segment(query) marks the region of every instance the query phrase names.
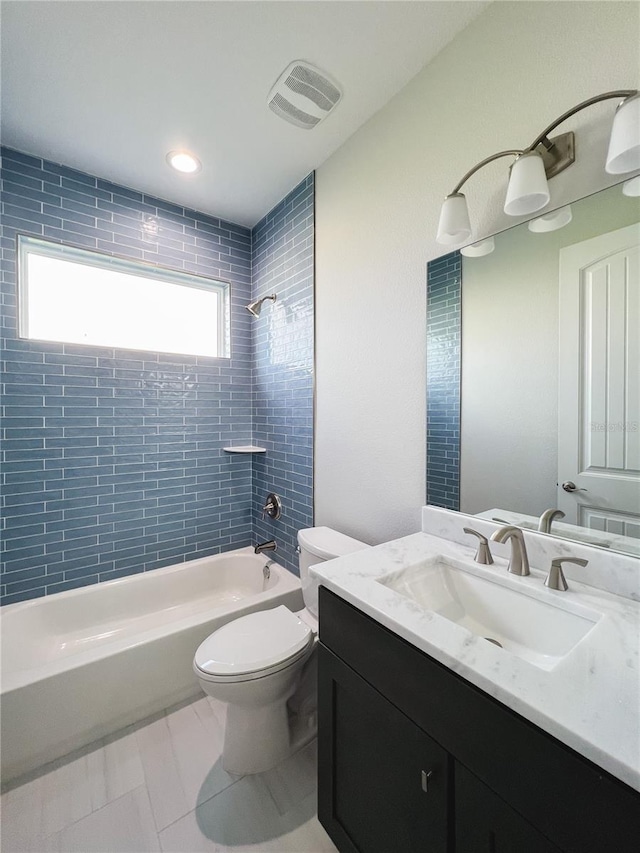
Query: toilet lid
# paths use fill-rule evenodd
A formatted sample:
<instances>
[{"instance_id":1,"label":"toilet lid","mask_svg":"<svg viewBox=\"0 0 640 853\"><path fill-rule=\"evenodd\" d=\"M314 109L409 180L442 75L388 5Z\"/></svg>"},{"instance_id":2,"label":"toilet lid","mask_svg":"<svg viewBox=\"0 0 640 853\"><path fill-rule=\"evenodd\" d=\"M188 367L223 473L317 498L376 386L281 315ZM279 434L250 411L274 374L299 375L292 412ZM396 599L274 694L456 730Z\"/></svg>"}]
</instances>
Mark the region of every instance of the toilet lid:
<instances>
[{"instance_id":1,"label":"toilet lid","mask_svg":"<svg viewBox=\"0 0 640 853\"><path fill-rule=\"evenodd\" d=\"M257 672L271 667L304 651L312 641L313 634L310 628L285 606L281 605L273 609L261 611L233 620L210 635L197 649L194 662L198 669L210 675L231 676Z\"/></svg>"}]
</instances>

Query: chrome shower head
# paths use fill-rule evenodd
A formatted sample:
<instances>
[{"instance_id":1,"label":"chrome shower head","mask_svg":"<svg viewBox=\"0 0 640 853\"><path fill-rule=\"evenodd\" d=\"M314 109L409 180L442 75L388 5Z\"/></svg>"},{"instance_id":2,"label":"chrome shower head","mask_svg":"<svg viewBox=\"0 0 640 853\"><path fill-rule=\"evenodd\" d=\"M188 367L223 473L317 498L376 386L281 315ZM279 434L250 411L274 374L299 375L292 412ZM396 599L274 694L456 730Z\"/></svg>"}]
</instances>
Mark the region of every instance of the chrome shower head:
<instances>
[{"instance_id":1,"label":"chrome shower head","mask_svg":"<svg viewBox=\"0 0 640 853\"><path fill-rule=\"evenodd\" d=\"M273 295L266 296L247 305L246 308L254 317L258 317L260 315L262 304L265 300L271 300L275 302L277 298L276 294L271 294Z\"/></svg>"}]
</instances>

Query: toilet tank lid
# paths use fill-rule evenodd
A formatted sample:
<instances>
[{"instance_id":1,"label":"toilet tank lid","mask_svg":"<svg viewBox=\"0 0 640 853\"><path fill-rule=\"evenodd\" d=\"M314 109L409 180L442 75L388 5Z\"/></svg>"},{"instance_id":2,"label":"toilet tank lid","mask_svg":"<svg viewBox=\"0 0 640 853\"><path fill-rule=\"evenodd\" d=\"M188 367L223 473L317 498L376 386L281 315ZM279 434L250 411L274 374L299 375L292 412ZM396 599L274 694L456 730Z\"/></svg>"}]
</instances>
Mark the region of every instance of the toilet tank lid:
<instances>
[{"instance_id":1,"label":"toilet tank lid","mask_svg":"<svg viewBox=\"0 0 640 853\"><path fill-rule=\"evenodd\" d=\"M298 535L298 540L300 547L312 555L324 560L328 560L339 556L343 556L368 547L365 543L327 527L321 526L299 530Z\"/></svg>"}]
</instances>

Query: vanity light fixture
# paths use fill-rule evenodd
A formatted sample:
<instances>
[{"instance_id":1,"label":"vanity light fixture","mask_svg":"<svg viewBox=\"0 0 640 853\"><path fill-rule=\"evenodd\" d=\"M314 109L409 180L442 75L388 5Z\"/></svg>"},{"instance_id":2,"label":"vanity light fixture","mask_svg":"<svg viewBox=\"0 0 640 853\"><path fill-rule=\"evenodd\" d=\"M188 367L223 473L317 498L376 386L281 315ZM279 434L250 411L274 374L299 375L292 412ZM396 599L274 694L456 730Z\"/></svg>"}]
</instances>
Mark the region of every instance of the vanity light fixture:
<instances>
[{"instance_id":1,"label":"vanity light fixture","mask_svg":"<svg viewBox=\"0 0 640 853\"><path fill-rule=\"evenodd\" d=\"M182 150L169 151L166 157L167 162L174 170L184 173L191 174L201 171L202 165L197 157L189 152Z\"/></svg>"},{"instance_id":2,"label":"vanity light fixture","mask_svg":"<svg viewBox=\"0 0 640 853\"><path fill-rule=\"evenodd\" d=\"M572 212L570 204L528 222L528 229L534 233L546 233L558 230L569 224L572 220Z\"/></svg>"},{"instance_id":3,"label":"vanity light fixture","mask_svg":"<svg viewBox=\"0 0 640 853\"><path fill-rule=\"evenodd\" d=\"M554 137L548 135L571 116L592 105L608 99L622 99L617 108L613 121L605 169L608 174L621 174L640 168L640 93L636 90L616 90L593 97L580 103L557 118L525 149L510 149L496 153L482 160L466 173L443 202L436 240L443 245L455 245L470 239L472 232L466 198L460 190L470 177L486 165L500 158L508 156L515 158L511 166L504 209L506 214L512 216L528 215L544 208L551 201L547 180L560 173L575 161L575 141L573 131Z\"/></svg>"},{"instance_id":4,"label":"vanity light fixture","mask_svg":"<svg viewBox=\"0 0 640 853\"><path fill-rule=\"evenodd\" d=\"M609 174L622 174L640 168L640 93L636 91L634 95L626 98L619 104L614 116L605 168Z\"/></svg>"},{"instance_id":5,"label":"vanity light fixture","mask_svg":"<svg viewBox=\"0 0 640 853\"><path fill-rule=\"evenodd\" d=\"M640 175L639 175L623 183L622 192L625 196L632 197L636 197L640 196Z\"/></svg>"},{"instance_id":6,"label":"vanity light fixture","mask_svg":"<svg viewBox=\"0 0 640 853\"><path fill-rule=\"evenodd\" d=\"M495 242L493 237L489 237L464 247L460 251L462 255L469 257L483 257L493 252L495 248Z\"/></svg>"},{"instance_id":7,"label":"vanity light fixture","mask_svg":"<svg viewBox=\"0 0 640 853\"><path fill-rule=\"evenodd\" d=\"M504 208L506 214L512 216L520 216L533 213L545 207L550 202L550 195L544 163L541 155L537 151L523 152L517 157L511 167Z\"/></svg>"}]
</instances>

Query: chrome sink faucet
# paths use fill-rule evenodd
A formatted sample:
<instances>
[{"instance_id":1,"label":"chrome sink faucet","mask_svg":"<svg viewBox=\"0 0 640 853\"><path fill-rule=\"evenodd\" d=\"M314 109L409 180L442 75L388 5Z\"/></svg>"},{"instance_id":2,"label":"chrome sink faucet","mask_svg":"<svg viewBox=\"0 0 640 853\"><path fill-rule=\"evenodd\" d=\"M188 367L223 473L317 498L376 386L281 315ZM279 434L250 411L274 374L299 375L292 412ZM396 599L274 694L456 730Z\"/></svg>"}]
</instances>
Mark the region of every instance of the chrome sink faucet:
<instances>
[{"instance_id":1,"label":"chrome sink faucet","mask_svg":"<svg viewBox=\"0 0 640 853\"><path fill-rule=\"evenodd\" d=\"M491 536L491 540L500 543L510 541L511 545L511 555L508 567L508 572L521 576L525 576L530 575L528 557L524 537L520 528L511 525L507 525L496 530Z\"/></svg>"},{"instance_id":2,"label":"chrome sink faucet","mask_svg":"<svg viewBox=\"0 0 640 853\"><path fill-rule=\"evenodd\" d=\"M565 515L561 510L553 508L545 510L540 516L538 526L538 532L550 533L552 524L555 519L561 519L565 517Z\"/></svg>"}]
</instances>

